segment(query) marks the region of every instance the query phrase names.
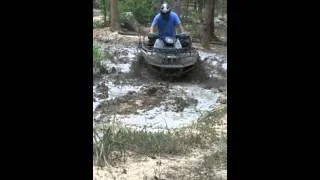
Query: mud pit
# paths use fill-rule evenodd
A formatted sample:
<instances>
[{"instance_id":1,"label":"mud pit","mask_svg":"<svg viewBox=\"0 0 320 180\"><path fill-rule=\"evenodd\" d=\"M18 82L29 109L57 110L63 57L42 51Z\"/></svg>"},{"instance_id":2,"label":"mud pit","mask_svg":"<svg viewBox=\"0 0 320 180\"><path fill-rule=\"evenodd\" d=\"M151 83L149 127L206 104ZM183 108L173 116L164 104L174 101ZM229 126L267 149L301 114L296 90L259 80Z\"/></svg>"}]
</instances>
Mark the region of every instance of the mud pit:
<instances>
[{"instance_id":1,"label":"mud pit","mask_svg":"<svg viewBox=\"0 0 320 180\"><path fill-rule=\"evenodd\" d=\"M196 121L201 114L218 106L226 103L227 84L227 59L226 54L220 54L218 49L207 52L199 50L203 71L187 75L185 78L174 81L170 81L153 76L147 71L143 69L138 69L140 76L135 72L138 70L133 68L136 60L135 57L137 47L135 43L128 43L124 44L120 42L116 44L112 42L105 43L94 41L93 45L106 55L101 64L106 70L106 72L101 79L94 79L93 106L94 123L105 123L116 122L125 124L133 128L141 129L143 128L150 131L154 131L177 128L184 126Z\"/></svg>"}]
</instances>

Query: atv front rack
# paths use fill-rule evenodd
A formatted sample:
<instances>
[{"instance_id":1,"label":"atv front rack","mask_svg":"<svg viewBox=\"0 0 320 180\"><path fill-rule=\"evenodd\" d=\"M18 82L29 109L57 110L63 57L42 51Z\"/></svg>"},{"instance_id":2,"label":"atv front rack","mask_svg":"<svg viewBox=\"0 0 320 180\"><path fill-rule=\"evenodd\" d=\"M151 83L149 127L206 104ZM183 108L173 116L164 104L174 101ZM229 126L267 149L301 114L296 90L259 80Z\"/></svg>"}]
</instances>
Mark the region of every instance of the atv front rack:
<instances>
[{"instance_id":1,"label":"atv front rack","mask_svg":"<svg viewBox=\"0 0 320 180\"><path fill-rule=\"evenodd\" d=\"M183 48L179 49L171 48L153 48L142 46L141 48L145 51L152 54L154 53L167 54L185 54L196 55L197 53L196 49L192 47L193 48Z\"/></svg>"},{"instance_id":2,"label":"atv front rack","mask_svg":"<svg viewBox=\"0 0 320 180\"><path fill-rule=\"evenodd\" d=\"M154 48L153 47L152 52L170 54L188 53L194 53L192 52L196 53L196 52L195 48L183 48L179 49L169 48Z\"/></svg>"}]
</instances>

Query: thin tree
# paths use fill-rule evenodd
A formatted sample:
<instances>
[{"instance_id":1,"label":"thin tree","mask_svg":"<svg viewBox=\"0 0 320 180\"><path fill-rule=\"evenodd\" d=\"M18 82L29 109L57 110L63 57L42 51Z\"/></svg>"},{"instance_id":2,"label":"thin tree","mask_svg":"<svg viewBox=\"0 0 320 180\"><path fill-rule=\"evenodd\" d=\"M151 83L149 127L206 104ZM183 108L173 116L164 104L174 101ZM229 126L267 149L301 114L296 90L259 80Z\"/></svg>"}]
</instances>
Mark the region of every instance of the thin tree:
<instances>
[{"instance_id":1,"label":"thin tree","mask_svg":"<svg viewBox=\"0 0 320 180\"><path fill-rule=\"evenodd\" d=\"M213 20L214 16L215 0L206 0L205 5L203 20L202 33L201 41L203 44L207 44L210 42L208 41L214 40L216 39L214 33L214 22Z\"/></svg>"},{"instance_id":2,"label":"thin tree","mask_svg":"<svg viewBox=\"0 0 320 180\"><path fill-rule=\"evenodd\" d=\"M117 7L118 0L110 0L110 28L111 31L119 31L120 29L119 14L118 5Z\"/></svg>"}]
</instances>

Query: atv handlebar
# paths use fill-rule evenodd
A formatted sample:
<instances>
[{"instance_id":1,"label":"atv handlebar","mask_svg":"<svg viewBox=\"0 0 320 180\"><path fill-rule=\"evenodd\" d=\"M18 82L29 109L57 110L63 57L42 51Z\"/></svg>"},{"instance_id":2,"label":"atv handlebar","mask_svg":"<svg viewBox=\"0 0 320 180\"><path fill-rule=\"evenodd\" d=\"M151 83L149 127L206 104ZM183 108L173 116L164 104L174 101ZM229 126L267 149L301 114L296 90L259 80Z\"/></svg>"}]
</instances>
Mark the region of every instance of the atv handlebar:
<instances>
[{"instance_id":1,"label":"atv handlebar","mask_svg":"<svg viewBox=\"0 0 320 180\"><path fill-rule=\"evenodd\" d=\"M148 35L148 39L154 39L159 37L159 34L155 33L149 33Z\"/></svg>"},{"instance_id":2,"label":"atv handlebar","mask_svg":"<svg viewBox=\"0 0 320 180\"><path fill-rule=\"evenodd\" d=\"M190 36L186 33L179 33L181 34L176 34L176 36L175 37L179 39L189 38L188 37ZM157 33L149 33L148 35L148 39L155 39L159 38L159 34Z\"/></svg>"}]
</instances>

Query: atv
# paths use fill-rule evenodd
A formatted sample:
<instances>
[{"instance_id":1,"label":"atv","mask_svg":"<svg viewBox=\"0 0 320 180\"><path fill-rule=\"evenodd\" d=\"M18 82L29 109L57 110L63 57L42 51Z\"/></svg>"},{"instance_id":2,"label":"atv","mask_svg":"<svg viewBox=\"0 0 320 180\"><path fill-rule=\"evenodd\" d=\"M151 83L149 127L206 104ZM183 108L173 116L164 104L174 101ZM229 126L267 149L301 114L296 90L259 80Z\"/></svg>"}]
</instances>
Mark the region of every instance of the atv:
<instances>
[{"instance_id":1,"label":"atv","mask_svg":"<svg viewBox=\"0 0 320 180\"><path fill-rule=\"evenodd\" d=\"M148 34L148 42L139 40L138 51L138 55L137 55L139 63L151 70L154 70L162 75L166 76L170 76L179 77L184 75L194 69L198 68L200 59L199 53L192 46L192 42L190 36L186 34L178 34L173 37L166 37L162 38L164 44L164 48L154 48L155 41L159 38L159 34ZM174 45L178 38L180 42L182 47L183 48L175 48Z\"/></svg>"}]
</instances>

